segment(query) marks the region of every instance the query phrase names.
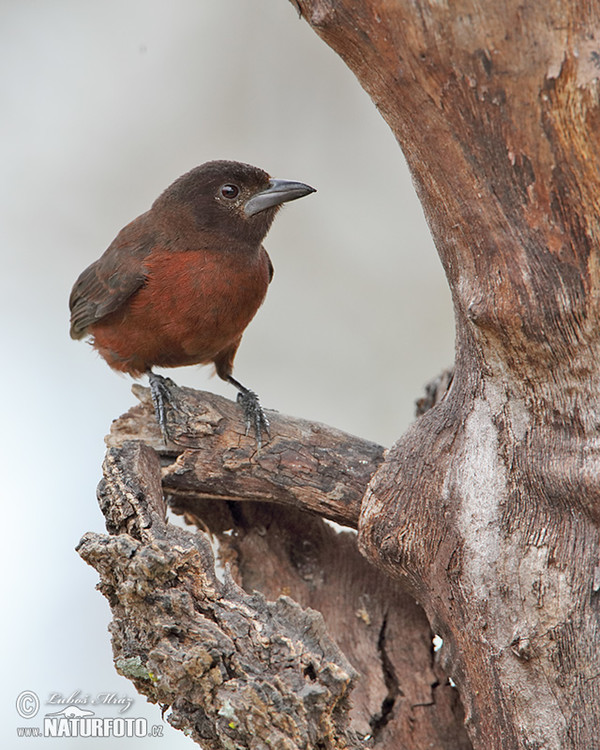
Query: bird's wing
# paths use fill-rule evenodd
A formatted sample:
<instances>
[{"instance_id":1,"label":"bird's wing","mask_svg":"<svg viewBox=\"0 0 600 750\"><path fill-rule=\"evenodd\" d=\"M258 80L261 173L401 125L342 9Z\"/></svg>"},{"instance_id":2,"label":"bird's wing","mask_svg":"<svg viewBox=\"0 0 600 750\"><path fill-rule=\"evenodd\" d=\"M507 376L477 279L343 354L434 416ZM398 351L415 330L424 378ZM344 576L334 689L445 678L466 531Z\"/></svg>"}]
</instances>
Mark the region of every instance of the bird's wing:
<instances>
[{"instance_id":1,"label":"bird's wing","mask_svg":"<svg viewBox=\"0 0 600 750\"><path fill-rule=\"evenodd\" d=\"M124 228L101 257L82 272L75 283L70 296L69 305L71 313L71 321L70 336L75 339L82 339L87 333L88 327L121 307L145 282L144 260L151 251L156 238L145 230L143 215Z\"/></svg>"}]
</instances>

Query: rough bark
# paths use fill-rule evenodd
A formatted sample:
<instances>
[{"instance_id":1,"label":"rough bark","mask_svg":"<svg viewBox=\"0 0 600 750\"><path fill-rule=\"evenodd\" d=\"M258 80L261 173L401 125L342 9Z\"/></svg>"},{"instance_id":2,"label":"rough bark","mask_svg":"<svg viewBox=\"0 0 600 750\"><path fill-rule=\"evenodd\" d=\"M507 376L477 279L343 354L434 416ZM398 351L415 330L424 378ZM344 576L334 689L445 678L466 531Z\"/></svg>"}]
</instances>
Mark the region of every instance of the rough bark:
<instances>
[{"instance_id":1,"label":"rough bark","mask_svg":"<svg viewBox=\"0 0 600 750\"><path fill-rule=\"evenodd\" d=\"M391 575L403 579L424 606L436 631L443 635L445 660L463 698L472 742L478 748L598 748L600 729L599 539L600 459L599 281L600 191L600 4L596 2L494 2L419 0L298 0L302 15L321 37L346 61L394 131L408 162L452 290L456 319L456 370L447 399L416 422L387 455L363 502L359 529L361 550Z\"/></svg>"},{"instance_id":2,"label":"rough bark","mask_svg":"<svg viewBox=\"0 0 600 750\"><path fill-rule=\"evenodd\" d=\"M207 749L234 747L359 747L347 728L346 701L356 673L327 633L322 618L315 611L305 610L285 596L271 603L258 593L247 594L226 574L222 582L215 574L211 545L205 534L192 534L166 523L158 455L141 442L131 442L117 449L110 449L105 460L105 478L99 489L100 502L109 518L110 537L89 533L80 541L79 552L101 575L100 591L109 599L114 617L111 627L116 668L152 700L172 709L168 720Z\"/></svg>"},{"instance_id":3,"label":"rough bark","mask_svg":"<svg viewBox=\"0 0 600 750\"><path fill-rule=\"evenodd\" d=\"M395 747L457 749L471 747L464 730L462 706L432 651L432 633L423 611L407 593L368 563L358 551L356 533L335 531L316 514L357 522L353 499L363 495L370 477L383 458L383 448L322 425L270 414L273 437L258 453L253 439L242 436L239 407L226 399L181 388L169 426L173 440L165 447L156 424L148 392L136 386L141 403L113 424L98 496L110 536L87 534L80 543L79 554L101 574L100 588L113 609L111 629L116 668L151 700L170 708L169 720L206 748L312 748ZM194 534L165 522L165 496L173 510L204 530ZM222 581L215 572L211 540L226 571ZM242 470L244 481L230 479ZM295 477L295 492L288 489Z\"/></svg>"}]
</instances>

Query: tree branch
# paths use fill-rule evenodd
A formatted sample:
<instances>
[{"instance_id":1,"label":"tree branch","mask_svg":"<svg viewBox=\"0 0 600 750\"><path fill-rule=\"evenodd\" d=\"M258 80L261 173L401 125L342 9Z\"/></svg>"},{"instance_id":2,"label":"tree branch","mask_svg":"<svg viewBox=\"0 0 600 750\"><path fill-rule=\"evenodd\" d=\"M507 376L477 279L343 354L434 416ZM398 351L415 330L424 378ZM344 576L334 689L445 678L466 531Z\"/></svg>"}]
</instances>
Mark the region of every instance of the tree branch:
<instances>
[{"instance_id":1,"label":"tree branch","mask_svg":"<svg viewBox=\"0 0 600 750\"><path fill-rule=\"evenodd\" d=\"M156 449L176 458L163 472L162 481L174 504L218 500L261 501L285 505L310 512L349 527L356 528L363 494L372 475L383 460L384 448L323 424L283 416L268 410L272 437L258 452L253 436L245 436L241 413L237 404L216 395L185 388L178 388L177 410L168 410L168 428L171 439L166 449L157 426L148 389L137 385L132 388L142 404L113 424L108 443L116 447L129 439L142 439Z\"/></svg>"}]
</instances>

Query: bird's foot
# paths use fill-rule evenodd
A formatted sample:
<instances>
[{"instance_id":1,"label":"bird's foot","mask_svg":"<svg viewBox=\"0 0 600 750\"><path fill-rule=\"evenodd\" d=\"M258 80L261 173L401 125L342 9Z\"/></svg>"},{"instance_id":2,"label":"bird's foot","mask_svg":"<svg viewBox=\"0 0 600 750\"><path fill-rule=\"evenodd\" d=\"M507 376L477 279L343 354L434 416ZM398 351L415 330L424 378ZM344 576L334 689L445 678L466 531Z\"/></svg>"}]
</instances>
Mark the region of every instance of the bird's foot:
<instances>
[{"instance_id":1,"label":"bird's foot","mask_svg":"<svg viewBox=\"0 0 600 750\"><path fill-rule=\"evenodd\" d=\"M151 395L155 411L156 417L165 441L169 439L166 414L167 406L172 403L172 390L175 384L172 380L150 371L148 373Z\"/></svg>"},{"instance_id":2,"label":"bird's foot","mask_svg":"<svg viewBox=\"0 0 600 750\"><path fill-rule=\"evenodd\" d=\"M226 379L238 389L237 401L241 406L244 413L246 429L244 434L248 435L253 427L258 448L262 447L262 437L264 433L270 439L269 422L256 393L242 385L242 384L230 375Z\"/></svg>"},{"instance_id":3,"label":"bird's foot","mask_svg":"<svg viewBox=\"0 0 600 750\"><path fill-rule=\"evenodd\" d=\"M254 429L257 445L259 449L262 445L262 437L264 433L270 439L269 422L263 409L256 393L248 389L238 391L237 402L241 405L244 413L246 429L244 434L249 435L251 427Z\"/></svg>"}]
</instances>

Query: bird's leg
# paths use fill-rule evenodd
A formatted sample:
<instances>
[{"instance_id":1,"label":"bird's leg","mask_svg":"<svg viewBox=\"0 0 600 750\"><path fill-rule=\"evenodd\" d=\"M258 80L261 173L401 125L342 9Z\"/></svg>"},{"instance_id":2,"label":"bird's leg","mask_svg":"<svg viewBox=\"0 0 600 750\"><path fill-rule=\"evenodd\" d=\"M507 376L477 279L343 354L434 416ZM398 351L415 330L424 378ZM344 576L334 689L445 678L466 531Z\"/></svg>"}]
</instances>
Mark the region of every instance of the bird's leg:
<instances>
[{"instance_id":1,"label":"bird's leg","mask_svg":"<svg viewBox=\"0 0 600 750\"><path fill-rule=\"evenodd\" d=\"M172 401L172 392L171 388L175 385L170 378L166 378L149 370L148 375L151 394L157 420L164 438L166 442L169 438L167 429L166 408Z\"/></svg>"},{"instance_id":2,"label":"bird's leg","mask_svg":"<svg viewBox=\"0 0 600 750\"><path fill-rule=\"evenodd\" d=\"M260 404L257 394L243 385L229 374L226 379L239 390L237 401L241 405L244 412L246 428L245 434L248 435L252 426L254 429L258 448L262 446L262 436L264 432L270 438L269 426L269 422Z\"/></svg>"}]
</instances>

